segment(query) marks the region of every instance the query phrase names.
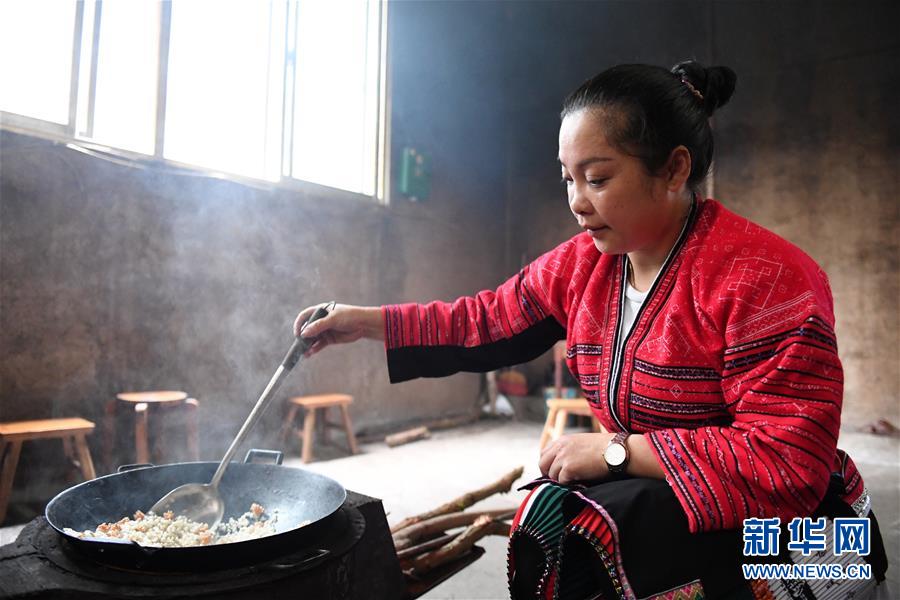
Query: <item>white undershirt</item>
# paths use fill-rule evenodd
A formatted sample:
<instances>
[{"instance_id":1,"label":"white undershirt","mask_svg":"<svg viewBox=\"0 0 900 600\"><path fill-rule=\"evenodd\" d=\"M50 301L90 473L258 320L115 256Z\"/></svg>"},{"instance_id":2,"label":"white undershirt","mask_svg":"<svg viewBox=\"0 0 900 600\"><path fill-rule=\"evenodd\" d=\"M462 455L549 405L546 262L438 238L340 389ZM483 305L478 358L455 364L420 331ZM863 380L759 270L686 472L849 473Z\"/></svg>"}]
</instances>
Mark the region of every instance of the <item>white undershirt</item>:
<instances>
[{"instance_id":1,"label":"white undershirt","mask_svg":"<svg viewBox=\"0 0 900 600\"><path fill-rule=\"evenodd\" d=\"M626 298L619 336L618 345L616 349L616 353L621 353L625 339L633 326L636 316L647 296L648 292L640 292L633 287L628 283L626 289L625 294Z\"/></svg>"},{"instance_id":2,"label":"white undershirt","mask_svg":"<svg viewBox=\"0 0 900 600\"><path fill-rule=\"evenodd\" d=\"M637 315L648 294L649 290L644 292L640 292L629 283L626 283L625 300L622 317L618 334L618 342L615 353L613 357L613 362L615 362L615 356L621 355L624 346L624 342L631 330L634 324ZM611 377L607 398L612 394L612 384L616 377Z\"/></svg>"}]
</instances>

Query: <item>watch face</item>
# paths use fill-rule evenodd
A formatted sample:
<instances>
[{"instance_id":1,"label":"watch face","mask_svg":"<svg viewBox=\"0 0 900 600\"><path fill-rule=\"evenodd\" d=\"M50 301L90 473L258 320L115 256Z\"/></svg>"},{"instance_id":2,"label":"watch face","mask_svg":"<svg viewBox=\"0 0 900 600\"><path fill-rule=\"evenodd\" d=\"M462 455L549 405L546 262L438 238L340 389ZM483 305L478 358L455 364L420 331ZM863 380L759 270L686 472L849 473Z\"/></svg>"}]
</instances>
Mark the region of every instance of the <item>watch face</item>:
<instances>
[{"instance_id":1,"label":"watch face","mask_svg":"<svg viewBox=\"0 0 900 600\"><path fill-rule=\"evenodd\" d=\"M623 464L626 458L626 450L623 444L614 443L608 446L604 454L604 457L608 465L615 466Z\"/></svg>"}]
</instances>

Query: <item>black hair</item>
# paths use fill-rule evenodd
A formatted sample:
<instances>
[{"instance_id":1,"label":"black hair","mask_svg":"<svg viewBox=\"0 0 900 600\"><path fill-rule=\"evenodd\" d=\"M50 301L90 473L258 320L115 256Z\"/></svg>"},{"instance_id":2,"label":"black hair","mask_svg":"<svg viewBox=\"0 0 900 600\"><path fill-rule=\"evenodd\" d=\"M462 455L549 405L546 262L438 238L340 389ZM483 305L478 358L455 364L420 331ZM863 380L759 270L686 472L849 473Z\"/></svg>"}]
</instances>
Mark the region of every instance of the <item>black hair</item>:
<instances>
[{"instance_id":1,"label":"black hair","mask_svg":"<svg viewBox=\"0 0 900 600\"><path fill-rule=\"evenodd\" d=\"M650 173L656 173L665 163L673 149L682 144L690 151L692 164L687 186L697 191L708 172L713 157L714 145L709 119L716 110L728 102L734 91L737 77L732 69L722 66L706 67L692 60L676 64L670 71L656 65L630 64L614 66L588 80L566 98L561 114L561 118L584 109L599 109L606 120L609 142L626 153L638 157Z\"/></svg>"}]
</instances>

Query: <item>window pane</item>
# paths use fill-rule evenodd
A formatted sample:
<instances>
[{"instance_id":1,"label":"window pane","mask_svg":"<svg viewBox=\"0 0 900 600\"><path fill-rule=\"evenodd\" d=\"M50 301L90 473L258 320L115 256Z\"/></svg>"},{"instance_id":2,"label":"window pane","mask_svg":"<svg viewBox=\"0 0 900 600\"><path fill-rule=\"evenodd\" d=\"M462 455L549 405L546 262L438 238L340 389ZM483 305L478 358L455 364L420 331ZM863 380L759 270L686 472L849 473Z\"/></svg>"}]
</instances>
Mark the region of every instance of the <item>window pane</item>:
<instances>
[{"instance_id":1,"label":"window pane","mask_svg":"<svg viewBox=\"0 0 900 600\"><path fill-rule=\"evenodd\" d=\"M75 1L40 2L32 0L2 0L0 4L0 91L0 110L63 124L68 124L69 102L74 33Z\"/></svg>"},{"instance_id":2,"label":"window pane","mask_svg":"<svg viewBox=\"0 0 900 600\"><path fill-rule=\"evenodd\" d=\"M157 75L160 8L158 0L129 0L102 3L101 13L94 123L92 139L102 144L148 154L154 154L157 87Z\"/></svg>"},{"instance_id":3,"label":"window pane","mask_svg":"<svg viewBox=\"0 0 900 600\"><path fill-rule=\"evenodd\" d=\"M378 61L377 48L377 2L321 2L313 0L300 3L298 14L297 55L293 143L293 177L370 195L374 193L374 180Z\"/></svg>"},{"instance_id":4,"label":"window pane","mask_svg":"<svg viewBox=\"0 0 900 600\"><path fill-rule=\"evenodd\" d=\"M269 83L272 79L282 80L282 64L275 59L270 72L269 63L271 39L283 40L283 22L278 30L271 3L253 0L174 0L172 9L164 156L170 159L223 171L262 178L267 176L266 165L273 162L277 173L277 157L271 157L272 136L267 133L267 112L272 94ZM280 110L280 90L275 105ZM274 32L270 39L270 23Z\"/></svg>"}]
</instances>

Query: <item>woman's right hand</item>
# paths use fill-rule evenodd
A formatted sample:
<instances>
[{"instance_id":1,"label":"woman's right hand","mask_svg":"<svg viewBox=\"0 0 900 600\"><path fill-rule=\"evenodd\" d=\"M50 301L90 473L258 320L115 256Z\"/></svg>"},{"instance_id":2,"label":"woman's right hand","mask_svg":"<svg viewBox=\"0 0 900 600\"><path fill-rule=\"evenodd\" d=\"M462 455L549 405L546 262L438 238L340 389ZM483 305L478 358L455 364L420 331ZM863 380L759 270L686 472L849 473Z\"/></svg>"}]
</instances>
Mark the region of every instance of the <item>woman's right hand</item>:
<instances>
[{"instance_id":1,"label":"woman's right hand","mask_svg":"<svg viewBox=\"0 0 900 600\"><path fill-rule=\"evenodd\" d=\"M314 342L304 356L308 357L320 351L329 345L353 342L362 338L384 340L384 322L381 307L369 307L335 304L334 308L324 317L306 326L306 322L320 305L309 306L300 312L294 322L294 333L296 337L315 338Z\"/></svg>"}]
</instances>

